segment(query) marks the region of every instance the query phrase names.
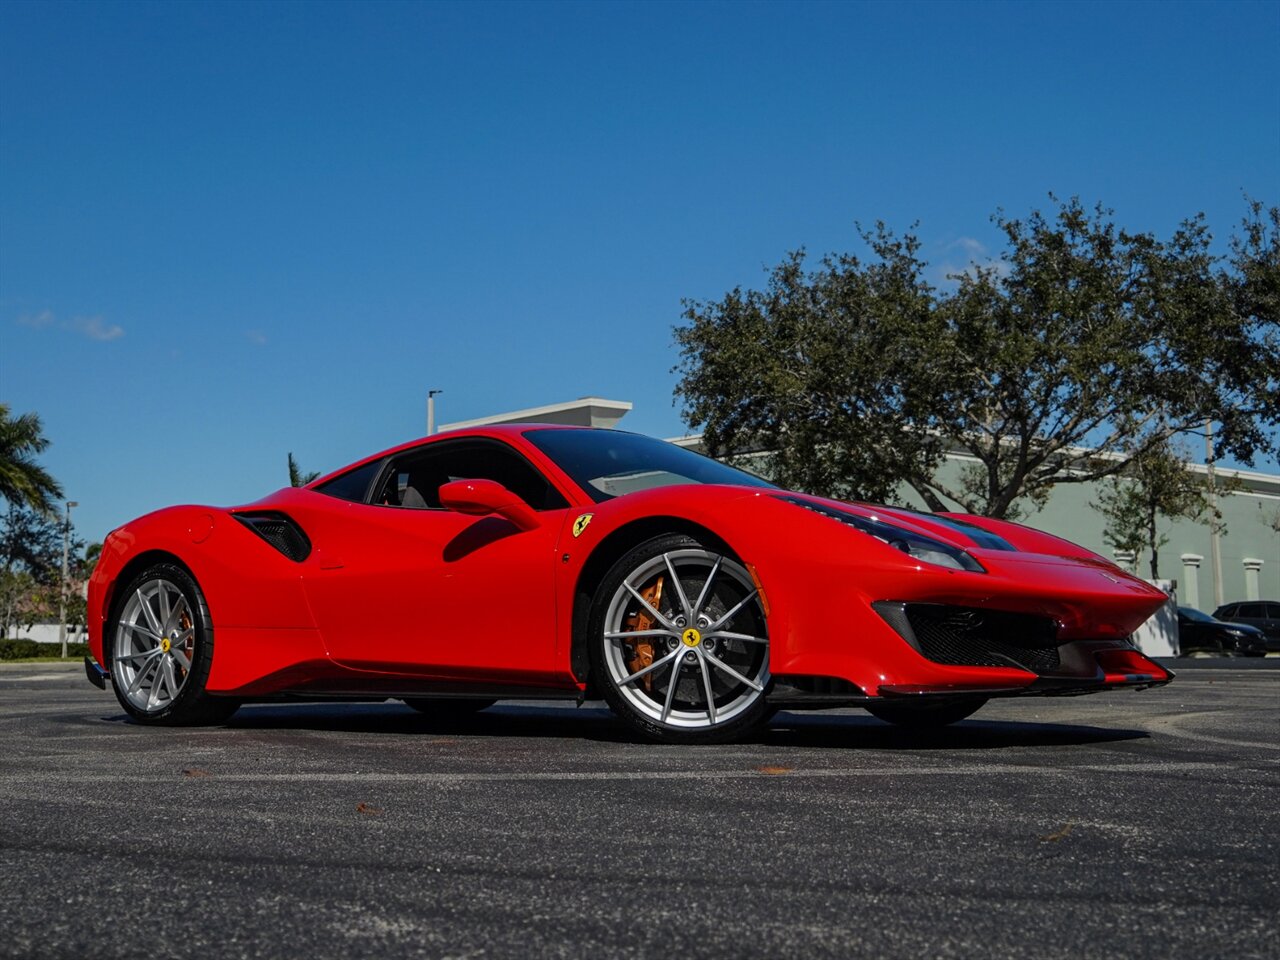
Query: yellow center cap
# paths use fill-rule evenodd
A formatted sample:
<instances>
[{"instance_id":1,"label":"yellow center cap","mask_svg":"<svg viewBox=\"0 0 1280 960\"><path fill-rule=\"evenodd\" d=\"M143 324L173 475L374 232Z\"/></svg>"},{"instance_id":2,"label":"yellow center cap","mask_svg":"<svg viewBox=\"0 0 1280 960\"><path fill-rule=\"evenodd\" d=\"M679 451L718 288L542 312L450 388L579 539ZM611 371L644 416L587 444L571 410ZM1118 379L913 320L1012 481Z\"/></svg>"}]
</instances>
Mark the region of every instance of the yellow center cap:
<instances>
[{"instance_id":1,"label":"yellow center cap","mask_svg":"<svg viewBox=\"0 0 1280 960\"><path fill-rule=\"evenodd\" d=\"M685 645L691 647L695 647L699 645L701 640L701 633L695 628L688 628L682 635L682 640Z\"/></svg>"},{"instance_id":2,"label":"yellow center cap","mask_svg":"<svg viewBox=\"0 0 1280 960\"><path fill-rule=\"evenodd\" d=\"M168 653L170 649L171 645L170 639L166 637L161 639L160 646L163 653Z\"/></svg>"}]
</instances>

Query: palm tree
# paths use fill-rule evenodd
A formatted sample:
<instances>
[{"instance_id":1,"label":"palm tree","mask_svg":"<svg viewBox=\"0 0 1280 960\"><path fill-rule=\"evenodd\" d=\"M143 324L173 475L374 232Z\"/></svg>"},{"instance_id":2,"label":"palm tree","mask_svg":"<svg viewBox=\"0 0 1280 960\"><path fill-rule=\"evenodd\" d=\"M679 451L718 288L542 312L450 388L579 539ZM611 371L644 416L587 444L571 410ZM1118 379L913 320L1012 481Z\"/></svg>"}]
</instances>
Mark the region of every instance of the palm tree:
<instances>
[{"instance_id":1,"label":"palm tree","mask_svg":"<svg viewBox=\"0 0 1280 960\"><path fill-rule=\"evenodd\" d=\"M43 436L40 418L34 413L27 413L13 418L8 404L0 404L0 496L12 505L22 505L47 514L55 510L55 501L63 496L62 487L47 471L35 462L35 456L47 448L49 441Z\"/></svg>"}]
</instances>

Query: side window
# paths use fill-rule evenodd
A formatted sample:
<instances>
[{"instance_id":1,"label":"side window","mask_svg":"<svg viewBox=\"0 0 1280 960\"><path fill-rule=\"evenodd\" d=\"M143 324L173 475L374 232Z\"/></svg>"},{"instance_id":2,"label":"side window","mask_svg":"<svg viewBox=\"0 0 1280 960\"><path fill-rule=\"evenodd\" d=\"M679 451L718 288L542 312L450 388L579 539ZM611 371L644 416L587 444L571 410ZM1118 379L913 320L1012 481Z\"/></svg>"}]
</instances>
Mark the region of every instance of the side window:
<instances>
[{"instance_id":1,"label":"side window","mask_svg":"<svg viewBox=\"0 0 1280 960\"><path fill-rule=\"evenodd\" d=\"M357 502L364 502L370 485L381 467L383 461L376 460L345 473L315 488L316 491L339 499Z\"/></svg>"},{"instance_id":2,"label":"side window","mask_svg":"<svg viewBox=\"0 0 1280 960\"><path fill-rule=\"evenodd\" d=\"M1265 615L1262 603L1246 603L1239 605L1234 615L1241 618L1252 619L1262 619Z\"/></svg>"},{"instance_id":3,"label":"side window","mask_svg":"<svg viewBox=\"0 0 1280 960\"><path fill-rule=\"evenodd\" d=\"M439 488L448 482L461 479L488 479L498 482L518 495L535 510L547 510L567 507L567 502L537 470L515 451L497 441L463 441L430 444L427 448L405 453L393 461L372 503L418 509L440 509Z\"/></svg>"},{"instance_id":4,"label":"side window","mask_svg":"<svg viewBox=\"0 0 1280 960\"><path fill-rule=\"evenodd\" d=\"M1280 619L1280 603L1269 603L1264 604L1265 610L1265 615L1267 619Z\"/></svg>"}]
</instances>

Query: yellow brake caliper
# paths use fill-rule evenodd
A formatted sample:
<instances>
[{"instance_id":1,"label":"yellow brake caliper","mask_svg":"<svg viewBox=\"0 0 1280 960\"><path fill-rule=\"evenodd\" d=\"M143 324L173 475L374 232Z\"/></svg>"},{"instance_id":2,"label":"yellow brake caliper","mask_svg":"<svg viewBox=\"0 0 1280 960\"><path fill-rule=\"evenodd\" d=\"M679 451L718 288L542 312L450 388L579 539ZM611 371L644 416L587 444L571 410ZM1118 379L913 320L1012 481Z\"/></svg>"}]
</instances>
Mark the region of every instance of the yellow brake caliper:
<instances>
[{"instance_id":1,"label":"yellow brake caliper","mask_svg":"<svg viewBox=\"0 0 1280 960\"><path fill-rule=\"evenodd\" d=\"M628 662L629 669L634 673L651 665L654 661L655 649L652 637L643 637L627 642L632 652L632 657ZM640 631L652 629L656 621L644 607L640 607L634 615L626 619L625 626L628 631ZM658 576L652 585L640 591L640 595L656 610L660 610L664 576ZM647 692L652 692L653 672L641 678Z\"/></svg>"}]
</instances>

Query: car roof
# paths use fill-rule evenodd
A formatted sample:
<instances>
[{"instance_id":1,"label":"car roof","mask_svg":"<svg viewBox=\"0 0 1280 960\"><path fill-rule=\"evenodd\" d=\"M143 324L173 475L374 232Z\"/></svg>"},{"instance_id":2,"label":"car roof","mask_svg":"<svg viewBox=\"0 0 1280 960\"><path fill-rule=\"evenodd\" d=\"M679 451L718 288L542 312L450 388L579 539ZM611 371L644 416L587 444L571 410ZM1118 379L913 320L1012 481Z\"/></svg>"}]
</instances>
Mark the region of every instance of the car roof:
<instances>
[{"instance_id":1,"label":"car roof","mask_svg":"<svg viewBox=\"0 0 1280 960\"><path fill-rule=\"evenodd\" d=\"M499 424L460 428L413 439L353 461L319 477L307 484L306 488L316 488L349 471L375 461L442 440L474 438L503 440L521 446L520 438L527 432L546 430L592 430L598 432L625 433L629 431L618 431L567 424L522 423L518 424Z\"/></svg>"}]
</instances>

